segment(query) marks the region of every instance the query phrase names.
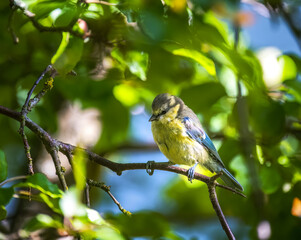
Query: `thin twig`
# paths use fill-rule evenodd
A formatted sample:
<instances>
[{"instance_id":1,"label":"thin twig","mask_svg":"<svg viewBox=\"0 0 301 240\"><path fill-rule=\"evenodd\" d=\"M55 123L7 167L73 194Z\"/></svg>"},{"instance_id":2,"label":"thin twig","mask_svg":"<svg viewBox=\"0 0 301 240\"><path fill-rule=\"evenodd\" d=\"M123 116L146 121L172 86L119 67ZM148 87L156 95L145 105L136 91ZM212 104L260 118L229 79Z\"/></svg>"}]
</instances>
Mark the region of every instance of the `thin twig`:
<instances>
[{"instance_id":1,"label":"thin twig","mask_svg":"<svg viewBox=\"0 0 301 240\"><path fill-rule=\"evenodd\" d=\"M65 170L62 166L58 155L58 151L57 151L56 147L54 147L50 148L46 146L47 151L48 151L52 158L55 166L56 172L57 175L59 179L61 184L63 187L64 191L68 190L68 187L64 176L65 172Z\"/></svg>"},{"instance_id":2,"label":"thin twig","mask_svg":"<svg viewBox=\"0 0 301 240\"><path fill-rule=\"evenodd\" d=\"M91 207L90 198L90 187L88 183L86 183L85 192L86 205L89 207Z\"/></svg>"},{"instance_id":3,"label":"thin twig","mask_svg":"<svg viewBox=\"0 0 301 240\"><path fill-rule=\"evenodd\" d=\"M99 182L89 179L87 179L87 184L90 186L97 187L105 191L111 198L116 205L117 205L121 212L125 214L126 215L131 215L131 212L128 211L124 209L121 205L113 195L110 191L110 186L105 185L103 182Z\"/></svg>"},{"instance_id":4,"label":"thin twig","mask_svg":"<svg viewBox=\"0 0 301 240\"><path fill-rule=\"evenodd\" d=\"M85 0L84 2L88 4L92 3L97 4L99 4L111 6L115 6L119 5L116 3L112 3L104 1L98 0Z\"/></svg>"},{"instance_id":5,"label":"thin twig","mask_svg":"<svg viewBox=\"0 0 301 240\"><path fill-rule=\"evenodd\" d=\"M19 43L19 39L16 34L13 27L13 23L14 15L17 9L15 6L10 7L12 8L12 10L9 16L8 25L8 30L12 37L14 43L17 44Z\"/></svg>"},{"instance_id":6,"label":"thin twig","mask_svg":"<svg viewBox=\"0 0 301 240\"><path fill-rule=\"evenodd\" d=\"M38 84L43 78L45 74L53 69L51 65L49 65L42 73L38 79L36 80L34 84L30 90L27 95L27 97L21 111L21 118L19 132L22 138L25 150L25 153L28 160L28 171L30 175L33 175L34 174L33 165L33 160L31 156L30 150L30 146L28 142L27 136L26 136L24 128L25 126L25 119L29 111L28 107L29 101L34 90Z\"/></svg>"},{"instance_id":7,"label":"thin twig","mask_svg":"<svg viewBox=\"0 0 301 240\"><path fill-rule=\"evenodd\" d=\"M38 104L41 99L47 92L49 90L53 87L53 78L51 77L44 83L44 87L43 88L34 98L30 99L29 104L28 102L28 106L27 108L29 112Z\"/></svg>"},{"instance_id":8,"label":"thin twig","mask_svg":"<svg viewBox=\"0 0 301 240\"><path fill-rule=\"evenodd\" d=\"M7 179L4 181L0 183L0 187L1 187L8 183L13 181L26 179L29 177L27 176L18 176L14 177Z\"/></svg>"}]
</instances>

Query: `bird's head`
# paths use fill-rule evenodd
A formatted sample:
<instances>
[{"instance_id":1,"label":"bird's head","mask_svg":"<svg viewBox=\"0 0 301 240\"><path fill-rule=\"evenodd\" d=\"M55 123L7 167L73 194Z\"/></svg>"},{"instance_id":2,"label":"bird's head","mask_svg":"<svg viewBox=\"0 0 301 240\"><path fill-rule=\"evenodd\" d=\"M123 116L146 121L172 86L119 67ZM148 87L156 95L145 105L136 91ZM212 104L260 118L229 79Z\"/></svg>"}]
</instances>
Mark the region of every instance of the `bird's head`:
<instances>
[{"instance_id":1,"label":"bird's head","mask_svg":"<svg viewBox=\"0 0 301 240\"><path fill-rule=\"evenodd\" d=\"M171 95L167 93L163 93L156 96L152 104L152 115L149 121L159 121L163 119L171 120L176 118L184 105L183 101L179 98L175 96Z\"/></svg>"}]
</instances>

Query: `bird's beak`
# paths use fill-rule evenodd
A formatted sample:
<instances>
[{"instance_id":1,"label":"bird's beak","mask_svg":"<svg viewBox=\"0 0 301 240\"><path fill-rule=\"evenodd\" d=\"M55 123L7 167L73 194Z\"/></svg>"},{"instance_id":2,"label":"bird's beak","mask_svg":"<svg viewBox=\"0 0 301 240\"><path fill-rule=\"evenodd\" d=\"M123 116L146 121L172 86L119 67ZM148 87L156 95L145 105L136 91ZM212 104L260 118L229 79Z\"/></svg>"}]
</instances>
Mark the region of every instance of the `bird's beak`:
<instances>
[{"instance_id":1,"label":"bird's beak","mask_svg":"<svg viewBox=\"0 0 301 240\"><path fill-rule=\"evenodd\" d=\"M157 120L157 116L153 114L150 118L149 121L150 122Z\"/></svg>"}]
</instances>

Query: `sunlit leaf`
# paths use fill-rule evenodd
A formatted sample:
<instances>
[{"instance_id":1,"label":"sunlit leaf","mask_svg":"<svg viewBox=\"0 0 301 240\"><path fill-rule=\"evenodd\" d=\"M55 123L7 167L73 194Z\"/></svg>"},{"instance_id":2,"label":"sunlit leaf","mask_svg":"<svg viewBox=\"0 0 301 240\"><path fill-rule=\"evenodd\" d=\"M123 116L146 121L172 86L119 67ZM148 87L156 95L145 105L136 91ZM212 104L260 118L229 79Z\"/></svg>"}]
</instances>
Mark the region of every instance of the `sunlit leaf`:
<instances>
[{"instance_id":1,"label":"sunlit leaf","mask_svg":"<svg viewBox=\"0 0 301 240\"><path fill-rule=\"evenodd\" d=\"M130 86L126 84L122 84L114 87L113 91L114 95L116 98L117 99L126 106L132 106L138 103L139 101L139 93L136 88Z\"/></svg>"},{"instance_id":2,"label":"sunlit leaf","mask_svg":"<svg viewBox=\"0 0 301 240\"><path fill-rule=\"evenodd\" d=\"M86 182L86 155L84 151L80 150L76 150L75 154L74 155L72 163L74 179L75 179L76 187L78 190L82 190L85 188Z\"/></svg>"},{"instance_id":3,"label":"sunlit leaf","mask_svg":"<svg viewBox=\"0 0 301 240\"><path fill-rule=\"evenodd\" d=\"M282 152L285 156L293 156L296 152L298 149L299 142L296 138L291 135L290 134L287 138L283 139L280 143L280 148Z\"/></svg>"},{"instance_id":4,"label":"sunlit leaf","mask_svg":"<svg viewBox=\"0 0 301 240\"><path fill-rule=\"evenodd\" d=\"M48 195L53 198L61 198L63 193L56 184L51 183L44 174L38 173L34 174L34 175L27 178L26 182L15 184L14 187L31 187L36 189Z\"/></svg>"},{"instance_id":5,"label":"sunlit leaf","mask_svg":"<svg viewBox=\"0 0 301 240\"><path fill-rule=\"evenodd\" d=\"M116 47L111 53L112 57L119 61L119 62L127 67L131 73L135 75L145 82L146 79L146 73L148 65L148 54L144 52L140 51L128 51L123 55Z\"/></svg>"},{"instance_id":6,"label":"sunlit leaf","mask_svg":"<svg viewBox=\"0 0 301 240\"><path fill-rule=\"evenodd\" d=\"M78 10L76 5L72 4L73 5L68 4L61 9L57 9L50 13L53 17L55 27L61 27L68 26L74 19L77 15Z\"/></svg>"},{"instance_id":7,"label":"sunlit leaf","mask_svg":"<svg viewBox=\"0 0 301 240\"><path fill-rule=\"evenodd\" d=\"M81 196L79 190L73 187L71 187L63 196L63 197L60 201L60 206L63 213L66 217L82 216L86 216L86 207L81 203L80 196Z\"/></svg>"},{"instance_id":8,"label":"sunlit leaf","mask_svg":"<svg viewBox=\"0 0 301 240\"><path fill-rule=\"evenodd\" d=\"M83 39L73 36L68 32L63 32L62 35L62 40L60 45L55 55L52 57L51 62L56 70L60 73L60 74L65 75L73 70L73 69L81 58L82 53L83 49Z\"/></svg>"},{"instance_id":9,"label":"sunlit leaf","mask_svg":"<svg viewBox=\"0 0 301 240\"><path fill-rule=\"evenodd\" d=\"M279 61L282 61L283 63L282 81L284 80L291 79L295 79L297 74L297 68L295 63L289 56L283 55L279 57Z\"/></svg>"},{"instance_id":10,"label":"sunlit leaf","mask_svg":"<svg viewBox=\"0 0 301 240\"><path fill-rule=\"evenodd\" d=\"M181 46L171 43L165 43L164 45L163 43L163 48L168 51L175 55L180 56L186 57L192 59L198 63L207 70L207 71L210 75L214 76L216 75L215 66L214 62L209 58L205 56L205 55L198 51L181 47Z\"/></svg>"},{"instance_id":11,"label":"sunlit leaf","mask_svg":"<svg viewBox=\"0 0 301 240\"><path fill-rule=\"evenodd\" d=\"M286 56L289 56L294 62L297 68L297 70L300 74L301 72L301 58L297 55L292 53L290 54L286 54Z\"/></svg>"},{"instance_id":12,"label":"sunlit leaf","mask_svg":"<svg viewBox=\"0 0 301 240\"><path fill-rule=\"evenodd\" d=\"M96 19L100 18L100 16L102 16L104 12L103 8L102 8L101 4L96 4L90 3L92 4L89 4L87 9L83 12L83 16L87 18Z\"/></svg>"},{"instance_id":13,"label":"sunlit leaf","mask_svg":"<svg viewBox=\"0 0 301 240\"><path fill-rule=\"evenodd\" d=\"M41 192L40 194L39 192L39 196L44 203L48 205L47 206L55 212L59 214L62 214L62 212L59 206L59 202L60 198L53 198L46 194Z\"/></svg>"},{"instance_id":14,"label":"sunlit leaf","mask_svg":"<svg viewBox=\"0 0 301 240\"><path fill-rule=\"evenodd\" d=\"M28 222L25 225L24 230L30 232L32 232L40 229L51 228L60 229L58 228L63 228L63 224L62 224L61 220L55 219L45 214L39 214L33 218Z\"/></svg>"}]
</instances>

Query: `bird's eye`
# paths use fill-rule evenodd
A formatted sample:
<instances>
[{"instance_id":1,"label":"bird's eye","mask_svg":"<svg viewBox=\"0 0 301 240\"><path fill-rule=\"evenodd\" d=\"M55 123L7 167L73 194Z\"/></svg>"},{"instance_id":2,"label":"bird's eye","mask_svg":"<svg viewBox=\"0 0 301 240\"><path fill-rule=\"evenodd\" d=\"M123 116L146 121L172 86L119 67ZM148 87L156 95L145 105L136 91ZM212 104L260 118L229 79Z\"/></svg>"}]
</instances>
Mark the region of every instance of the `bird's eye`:
<instances>
[{"instance_id":1,"label":"bird's eye","mask_svg":"<svg viewBox=\"0 0 301 240\"><path fill-rule=\"evenodd\" d=\"M167 113L167 111L165 110L161 112L161 115L163 115Z\"/></svg>"}]
</instances>

